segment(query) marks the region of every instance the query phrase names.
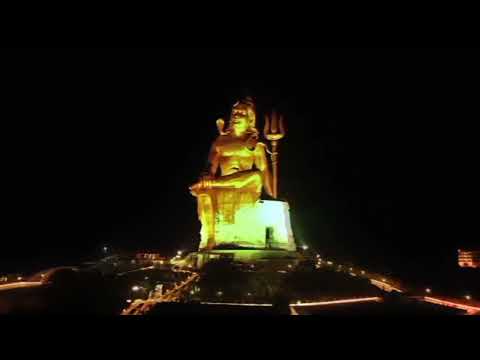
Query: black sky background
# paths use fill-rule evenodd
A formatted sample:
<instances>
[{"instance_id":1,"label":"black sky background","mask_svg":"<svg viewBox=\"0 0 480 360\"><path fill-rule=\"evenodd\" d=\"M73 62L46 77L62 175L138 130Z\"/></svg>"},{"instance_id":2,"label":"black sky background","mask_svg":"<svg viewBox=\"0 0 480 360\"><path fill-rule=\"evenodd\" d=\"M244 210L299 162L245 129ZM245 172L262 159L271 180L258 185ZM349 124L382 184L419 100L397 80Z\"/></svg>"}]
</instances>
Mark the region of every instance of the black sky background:
<instances>
[{"instance_id":1,"label":"black sky background","mask_svg":"<svg viewBox=\"0 0 480 360\"><path fill-rule=\"evenodd\" d=\"M234 100L247 93L256 98L260 129L263 125L262 114L274 107L285 115L288 133L280 148L280 195L290 203L296 238L328 256L344 257L358 263L387 268L393 272L431 271L455 261L457 247L479 247L476 225L476 157L480 64L478 50L396 49L201 49L147 49L7 50L3 52L4 130L4 171L7 215L2 238L3 248L0 260L6 269L32 264L75 262L76 258L95 253L103 244L113 248L156 250L167 253L181 248L193 250L198 245L200 224L197 219L195 199L187 192L205 166L209 147L216 135L215 119L227 115Z\"/></svg>"}]
</instances>

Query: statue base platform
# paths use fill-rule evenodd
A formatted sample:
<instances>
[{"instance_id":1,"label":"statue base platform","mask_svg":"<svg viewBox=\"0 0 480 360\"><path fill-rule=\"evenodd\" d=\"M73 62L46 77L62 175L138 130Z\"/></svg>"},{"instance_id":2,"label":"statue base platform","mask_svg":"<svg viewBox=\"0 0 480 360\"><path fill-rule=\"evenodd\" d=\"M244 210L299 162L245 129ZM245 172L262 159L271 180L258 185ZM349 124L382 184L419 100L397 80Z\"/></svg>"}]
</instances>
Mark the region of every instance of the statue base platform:
<instances>
[{"instance_id":1,"label":"statue base platform","mask_svg":"<svg viewBox=\"0 0 480 360\"><path fill-rule=\"evenodd\" d=\"M229 249L207 250L191 253L182 261L182 266L198 269L202 267L210 261L221 260L225 260L237 263L253 265L265 266L271 269L275 267L278 264L282 269L289 264L293 266L298 264L302 258L301 254L295 251L290 251L278 249L240 249Z\"/></svg>"},{"instance_id":2,"label":"statue base platform","mask_svg":"<svg viewBox=\"0 0 480 360\"><path fill-rule=\"evenodd\" d=\"M224 219L221 215L217 215L215 225L214 243L215 247L231 247L238 248L257 249L261 251L264 249L279 249L293 252L296 250L296 246L290 220L289 205L287 202L275 200L259 200L252 206L248 206L240 207L234 215L234 220L229 222ZM206 234L202 228L199 251L210 251L207 247L208 241Z\"/></svg>"}]
</instances>

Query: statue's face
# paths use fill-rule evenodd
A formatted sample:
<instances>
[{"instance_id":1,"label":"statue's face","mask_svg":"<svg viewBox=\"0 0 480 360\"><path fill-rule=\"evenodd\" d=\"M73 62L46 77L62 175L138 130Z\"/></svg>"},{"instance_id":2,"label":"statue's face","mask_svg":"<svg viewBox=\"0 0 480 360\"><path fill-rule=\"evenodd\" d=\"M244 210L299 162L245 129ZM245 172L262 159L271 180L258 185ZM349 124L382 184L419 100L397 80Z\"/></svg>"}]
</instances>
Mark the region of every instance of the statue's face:
<instances>
[{"instance_id":1,"label":"statue's face","mask_svg":"<svg viewBox=\"0 0 480 360\"><path fill-rule=\"evenodd\" d=\"M240 132L242 132L246 131L249 127L249 121L247 109L245 106L237 106L239 107L234 108L232 113L231 122L232 127L236 130Z\"/></svg>"}]
</instances>

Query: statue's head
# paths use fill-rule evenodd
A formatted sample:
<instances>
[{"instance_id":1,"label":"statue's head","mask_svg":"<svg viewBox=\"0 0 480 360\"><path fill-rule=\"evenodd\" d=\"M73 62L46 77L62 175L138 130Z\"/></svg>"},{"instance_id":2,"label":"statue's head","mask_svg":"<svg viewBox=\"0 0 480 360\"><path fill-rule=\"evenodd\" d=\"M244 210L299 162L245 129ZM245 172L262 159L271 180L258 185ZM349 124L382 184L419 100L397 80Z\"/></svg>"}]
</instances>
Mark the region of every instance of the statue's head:
<instances>
[{"instance_id":1,"label":"statue's head","mask_svg":"<svg viewBox=\"0 0 480 360\"><path fill-rule=\"evenodd\" d=\"M233 105L229 126L229 130L231 131L235 129L240 133L246 132L249 133L258 133L258 132L255 126L256 119L255 110L255 106L253 102L252 98L248 97L244 99L237 102Z\"/></svg>"}]
</instances>

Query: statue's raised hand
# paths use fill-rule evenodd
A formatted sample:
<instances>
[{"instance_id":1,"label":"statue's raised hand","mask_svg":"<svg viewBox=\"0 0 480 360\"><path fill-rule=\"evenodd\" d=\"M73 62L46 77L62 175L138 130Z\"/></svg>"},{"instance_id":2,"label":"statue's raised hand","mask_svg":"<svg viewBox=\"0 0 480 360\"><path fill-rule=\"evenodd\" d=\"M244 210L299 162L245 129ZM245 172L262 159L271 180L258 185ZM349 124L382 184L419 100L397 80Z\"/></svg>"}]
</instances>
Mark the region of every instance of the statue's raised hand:
<instances>
[{"instance_id":1,"label":"statue's raised hand","mask_svg":"<svg viewBox=\"0 0 480 360\"><path fill-rule=\"evenodd\" d=\"M223 119L219 118L216 122L217 128L218 130L220 135L227 135L227 132L224 132L225 122Z\"/></svg>"}]
</instances>

